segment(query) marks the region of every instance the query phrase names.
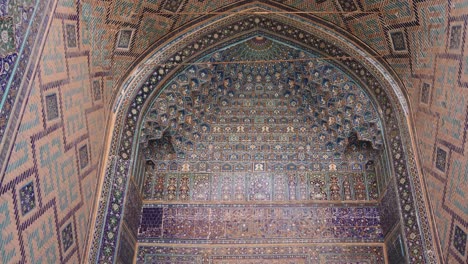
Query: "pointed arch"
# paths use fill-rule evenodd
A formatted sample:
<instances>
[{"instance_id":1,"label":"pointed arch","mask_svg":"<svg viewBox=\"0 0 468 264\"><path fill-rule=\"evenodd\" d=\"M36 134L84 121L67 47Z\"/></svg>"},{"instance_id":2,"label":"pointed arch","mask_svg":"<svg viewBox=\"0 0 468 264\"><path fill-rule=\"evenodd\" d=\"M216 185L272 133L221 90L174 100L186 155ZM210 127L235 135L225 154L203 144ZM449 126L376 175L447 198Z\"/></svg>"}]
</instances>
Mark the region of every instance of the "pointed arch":
<instances>
[{"instance_id":1,"label":"pointed arch","mask_svg":"<svg viewBox=\"0 0 468 264\"><path fill-rule=\"evenodd\" d=\"M144 115L150 104L167 82L187 65L208 53L260 31L288 42L292 45L307 49L326 57L360 82L378 107L385 129L385 139L399 200L399 206L403 212L409 212L402 215L405 242L411 262L436 262L437 252L430 209L418 160L409 101L402 84L388 65L372 50L350 34L317 17L311 16L306 17L289 14L272 14L264 15L265 11L278 11L277 7L255 3L232 8L233 14L223 14L200 19L198 24L185 28L170 38L154 44L130 69L119 84L107 128L108 137L105 155L105 164L100 185L100 193L94 212L89 247L89 263L113 262L115 256L122 219L125 196L136 150L139 129Z\"/></svg>"}]
</instances>

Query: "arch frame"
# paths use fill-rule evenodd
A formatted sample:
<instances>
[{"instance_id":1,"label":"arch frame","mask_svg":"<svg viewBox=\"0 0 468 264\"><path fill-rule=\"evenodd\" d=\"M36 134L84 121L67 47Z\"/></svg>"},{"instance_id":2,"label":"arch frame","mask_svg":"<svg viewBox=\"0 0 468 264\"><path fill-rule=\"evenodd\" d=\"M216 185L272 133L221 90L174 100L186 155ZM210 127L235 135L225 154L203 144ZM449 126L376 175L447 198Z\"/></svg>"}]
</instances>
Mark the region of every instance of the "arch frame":
<instances>
[{"instance_id":1,"label":"arch frame","mask_svg":"<svg viewBox=\"0 0 468 264\"><path fill-rule=\"evenodd\" d=\"M278 7L255 3L232 8L233 14L223 14L210 17L198 24L181 29L180 33L161 43L155 43L134 65L133 70L128 72L118 84L119 92L115 98L107 126L107 135L104 159L101 174L102 178L98 189L99 195L94 207L87 251L89 263L112 263L116 256L120 231L124 213L123 206L136 151L139 130L145 111L166 83L186 64L210 50L213 45L215 34L224 30L234 32L232 36L225 36L225 40L242 36L242 24L257 23L252 27L258 27L263 18L276 23L275 28L263 28L270 33L283 36L305 46L311 46L324 43L323 54L337 52L354 58L348 61L338 57L335 61L345 68L364 84L378 108L386 131L385 139L388 150L394 183L397 190L399 205L402 213L408 207L409 217L401 216L404 238L411 263L435 263L440 261L440 251L436 243L437 237L418 157L409 100L402 83L391 69L375 52L353 36L339 28L315 16L302 16L287 14L275 14L266 16L261 13L279 11ZM237 35L233 30L237 22L239 28ZM185 50L188 55L177 60L176 56L184 55ZM312 43L312 37L321 40ZM290 29L295 36L289 35ZM203 47L203 40L208 44ZM417 220L408 223L409 219Z\"/></svg>"}]
</instances>

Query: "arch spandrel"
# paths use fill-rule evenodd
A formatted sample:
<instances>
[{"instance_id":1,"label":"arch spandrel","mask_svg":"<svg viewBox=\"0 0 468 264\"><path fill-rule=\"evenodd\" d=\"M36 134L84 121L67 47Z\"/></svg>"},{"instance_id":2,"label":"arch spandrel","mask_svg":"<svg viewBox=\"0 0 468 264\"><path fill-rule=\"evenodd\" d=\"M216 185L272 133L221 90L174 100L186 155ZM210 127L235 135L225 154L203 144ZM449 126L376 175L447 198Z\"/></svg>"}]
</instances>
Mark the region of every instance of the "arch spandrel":
<instances>
[{"instance_id":1,"label":"arch spandrel","mask_svg":"<svg viewBox=\"0 0 468 264\"><path fill-rule=\"evenodd\" d=\"M426 211L427 205L421 191L422 186L415 167L413 147L409 140L410 130L407 122L410 121L408 114L409 109L403 92L399 89L398 82L381 63L370 58L374 53L363 47L361 43L350 36L341 36L328 29L327 24L316 19L308 20L292 16L270 15L268 17L260 15L244 15L240 14L211 18L209 22L190 29L165 44L163 48L144 59L131 78L124 82L120 97L116 99L114 122L105 178L101 190L101 196L96 215L99 216L94 227L93 241L90 261L111 261L115 256L115 252L123 208L119 205L123 204L129 171L132 166L132 158L135 154L134 141L138 141L137 131L142 121L142 117L149 104L166 82L187 64L194 59L212 51L220 42L224 45L235 42L236 38L260 28L270 34L282 37L299 46L316 50L318 54L333 57L333 61L356 79L360 81L378 106L385 132L387 145L393 172L397 181L400 206L403 213L404 235L410 261L414 263L435 262L435 250L432 243L432 236L429 231L429 221ZM262 11L257 5L254 10ZM416 196L408 195L416 191Z\"/></svg>"}]
</instances>

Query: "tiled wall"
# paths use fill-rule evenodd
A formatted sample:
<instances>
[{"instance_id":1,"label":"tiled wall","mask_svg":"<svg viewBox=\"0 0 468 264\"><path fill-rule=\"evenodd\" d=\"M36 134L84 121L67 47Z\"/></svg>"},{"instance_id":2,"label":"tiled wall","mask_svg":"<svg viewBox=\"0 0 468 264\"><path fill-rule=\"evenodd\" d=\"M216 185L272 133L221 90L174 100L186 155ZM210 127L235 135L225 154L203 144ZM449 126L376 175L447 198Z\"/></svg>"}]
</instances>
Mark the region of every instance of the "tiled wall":
<instances>
[{"instance_id":1,"label":"tiled wall","mask_svg":"<svg viewBox=\"0 0 468 264\"><path fill-rule=\"evenodd\" d=\"M120 241L118 253L117 263L130 263L134 256L136 249L137 234L140 218L142 207L142 202L141 197L138 192L139 192L138 188L135 185L133 180L129 182L128 189L126 195L127 199L125 207L126 209L124 216L124 227L120 235Z\"/></svg>"},{"instance_id":2,"label":"tiled wall","mask_svg":"<svg viewBox=\"0 0 468 264\"><path fill-rule=\"evenodd\" d=\"M2 112L0 116L0 125L12 148L2 141L2 153L9 150L2 158L8 160L8 167L2 168L0 187L0 241L5 251L0 256L0 263L10 263L41 258L45 261L78 261L84 244L97 177L97 165L101 155L106 112L103 105L110 103L113 84L148 46L169 33L177 32L176 28L200 16L195 14L173 15L176 11L205 12L240 1L205 1L195 0L165 1L143 0L85 1L59 0L54 14L50 14L51 24L44 33L31 22L29 38L24 35L34 9L45 19L45 5L55 1L12 1L0 1L0 27L6 38L0 49L2 61L1 80ZM467 259L468 210L466 200L468 165L465 146L468 121L468 57L466 35L468 7L465 0L452 1L322 0L310 1L289 0L285 1L260 1L299 10L352 11L371 11L357 15L330 13L320 15L358 36L381 55L396 71L404 83L410 97L417 133L422 165L431 200L444 257L450 263L465 263ZM29 76L32 58L42 52L35 76ZM22 98L23 111L11 112L16 94ZM15 121L22 124L10 134L4 132L6 123ZM18 61L20 71L8 86L12 66ZM43 50L26 50L39 46L32 42L47 37ZM28 94L16 90L21 79L32 85L24 89ZM17 60L18 54L24 54L21 60ZM21 53L22 42L26 51Z\"/></svg>"},{"instance_id":3,"label":"tiled wall","mask_svg":"<svg viewBox=\"0 0 468 264\"><path fill-rule=\"evenodd\" d=\"M0 263L17 263L23 261L30 263L80 263L82 259L97 182L97 168L102 152L102 145L105 127L104 103L102 90L105 82L103 69L93 66L90 59L91 49L82 36L83 28L79 18L81 10L75 1L59 1L53 14L49 14L51 19L50 25L46 30L46 40L35 73L30 80L31 87L24 98L24 112L17 117L21 124L9 140L12 144L11 153L6 156L8 164L4 169L0 184L0 246L1 250ZM13 16L13 21L24 19L28 22L29 16L24 7L14 5L14 1L0 1L0 8L6 8L8 16ZM21 1L24 5L29 4L34 11L35 1ZM16 40L21 43L17 27ZM10 86L14 91L19 86Z\"/></svg>"}]
</instances>

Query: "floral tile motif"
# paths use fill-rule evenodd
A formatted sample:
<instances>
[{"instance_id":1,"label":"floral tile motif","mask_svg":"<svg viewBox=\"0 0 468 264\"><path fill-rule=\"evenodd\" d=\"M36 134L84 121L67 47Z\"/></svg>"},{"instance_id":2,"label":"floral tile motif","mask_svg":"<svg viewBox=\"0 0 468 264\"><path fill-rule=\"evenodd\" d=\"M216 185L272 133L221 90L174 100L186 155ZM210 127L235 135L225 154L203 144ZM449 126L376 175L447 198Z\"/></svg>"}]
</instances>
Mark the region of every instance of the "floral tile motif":
<instances>
[{"instance_id":1,"label":"floral tile motif","mask_svg":"<svg viewBox=\"0 0 468 264\"><path fill-rule=\"evenodd\" d=\"M0 57L4 57L16 51L15 42L15 35L14 31L13 18L9 17L10 18L0 18Z\"/></svg>"},{"instance_id":2,"label":"floral tile motif","mask_svg":"<svg viewBox=\"0 0 468 264\"><path fill-rule=\"evenodd\" d=\"M31 211L31 210L35 208L36 204L35 194L34 189L33 182L30 182L21 188L19 192L21 207L22 214L24 215Z\"/></svg>"}]
</instances>

